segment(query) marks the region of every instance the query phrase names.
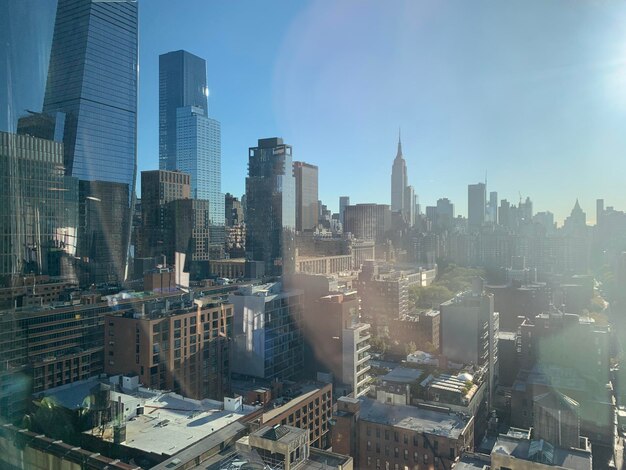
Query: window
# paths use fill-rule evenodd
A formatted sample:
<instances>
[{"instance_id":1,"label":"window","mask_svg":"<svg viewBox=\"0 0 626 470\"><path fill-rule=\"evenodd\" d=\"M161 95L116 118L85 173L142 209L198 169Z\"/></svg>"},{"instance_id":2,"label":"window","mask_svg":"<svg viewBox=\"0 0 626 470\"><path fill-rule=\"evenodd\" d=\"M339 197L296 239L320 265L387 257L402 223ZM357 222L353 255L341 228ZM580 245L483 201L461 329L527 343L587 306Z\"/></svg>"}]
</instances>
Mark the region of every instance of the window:
<instances>
[{"instance_id":1,"label":"window","mask_svg":"<svg viewBox=\"0 0 626 470\"><path fill-rule=\"evenodd\" d=\"M414 451L413 456L413 460L414 462L418 462L419 458L419 455L417 451Z\"/></svg>"},{"instance_id":2,"label":"window","mask_svg":"<svg viewBox=\"0 0 626 470\"><path fill-rule=\"evenodd\" d=\"M367 465L368 467L371 466L371 457L369 456L367 456Z\"/></svg>"},{"instance_id":3,"label":"window","mask_svg":"<svg viewBox=\"0 0 626 470\"><path fill-rule=\"evenodd\" d=\"M366 446L367 450L370 451L371 449L371 441L368 440Z\"/></svg>"},{"instance_id":4,"label":"window","mask_svg":"<svg viewBox=\"0 0 626 470\"><path fill-rule=\"evenodd\" d=\"M397 458L399 457L399 449L400 448L396 447L394 449L394 457Z\"/></svg>"},{"instance_id":5,"label":"window","mask_svg":"<svg viewBox=\"0 0 626 470\"><path fill-rule=\"evenodd\" d=\"M396 431L394 431L394 438L395 442L399 442L399 433Z\"/></svg>"},{"instance_id":6,"label":"window","mask_svg":"<svg viewBox=\"0 0 626 470\"><path fill-rule=\"evenodd\" d=\"M404 452L404 460L408 460L409 454L409 453L408 449L404 449L403 454Z\"/></svg>"},{"instance_id":7,"label":"window","mask_svg":"<svg viewBox=\"0 0 626 470\"><path fill-rule=\"evenodd\" d=\"M428 454L425 453L423 456L423 462L426 466L428 463Z\"/></svg>"},{"instance_id":8,"label":"window","mask_svg":"<svg viewBox=\"0 0 626 470\"><path fill-rule=\"evenodd\" d=\"M385 440L389 440L390 436L389 430L386 429L384 433L385 439Z\"/></svg>"},{"instance_id":9,"label":"window","mask_svg":"<svg viewBox=\"0 0 626 470\"><path fill-rule=\"evenodd\" d=\"M371 436L371 429L368 425L366 429L366 434L368 437Z\"/></svg>"},{"instance_id":10,"label":"window","mask_svg":"<svg viewBox=\"0 0 626 470\"><path fill-rule=\"evenodd\" d=\"M376 445L376 453L378 453L379 455L380 451L380 443L377 442Z\"/></svg>"},{"instance_id":11,"label":"window","mask_svg":"<svg viewBox=\"0 0 626 470\"><path fill-rule=\"evenodd\" d=\"M454 460L455 458L455 448L450 448L449 451L449 460Z\"/></svg>"}]
</instances>

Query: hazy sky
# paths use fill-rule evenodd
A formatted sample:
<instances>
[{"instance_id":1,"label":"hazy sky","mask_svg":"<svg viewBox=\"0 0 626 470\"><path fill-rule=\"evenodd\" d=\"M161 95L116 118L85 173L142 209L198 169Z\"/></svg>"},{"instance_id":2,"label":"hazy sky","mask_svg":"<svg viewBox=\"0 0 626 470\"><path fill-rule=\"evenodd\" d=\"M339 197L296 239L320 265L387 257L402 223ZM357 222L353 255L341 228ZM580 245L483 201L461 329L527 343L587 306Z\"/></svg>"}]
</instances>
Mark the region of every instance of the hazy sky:
<instances>
[{"instance_id":1,"label":"hazy sky","mask_svg":"<svg viewBox=\"0 0 626 470\"><path fill-rule=\"evenodd\" d=\"M222 122L223 191L241 195L244 191L248 149L259 137L281 136L294 147L294 158L319 165L320 198L336 211L339 195L349 195L352 202L390 203L390 169L395 155L398 127L402 126L402 137L410 184L414 185L423 208L442 196L451 198L459 214L467 213L467 184L484 180L487 171L488 189L513 202L530 195L536 211L552 210L560 221L569 213L577 196L591 221L595 218L595 198L604 197L607 205L626 208L626 2L603 0L522 0L516 1L366 0L274 1L140 0L139 171L158 167L158 54L182 48L207 59L210 115Z\"/></svg>"}]
</instances>

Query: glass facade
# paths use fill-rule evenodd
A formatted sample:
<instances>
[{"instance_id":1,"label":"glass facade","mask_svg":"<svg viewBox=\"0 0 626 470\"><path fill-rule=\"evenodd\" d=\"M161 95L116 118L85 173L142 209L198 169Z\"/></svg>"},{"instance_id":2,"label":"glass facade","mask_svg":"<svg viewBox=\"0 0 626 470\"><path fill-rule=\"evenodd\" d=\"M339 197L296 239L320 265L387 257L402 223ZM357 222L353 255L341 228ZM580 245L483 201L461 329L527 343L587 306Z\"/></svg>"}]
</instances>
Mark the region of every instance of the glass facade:
<instances>
[{"instance_id":1,"label":"glass facade","mask_svg":"<svg viewBox=\"0 0 626 470\"><path fill-rule=\"evenodd\" d=\"M318 223L318 167L304 162L294 162L294 172L296 188L296 230L300 232L314 229Z\"/></svg>"},{"instance_id":2,"label":"glass facade","mask_svg":"<svg viewBox=\"0 0 626 470\"><path fill-rule=\"evenodd\" d=\"M59 0L57 10L43 109L44 113L64 112L66 116L64 136L66 173L83 181L109 183L114 190L113 194L102 193L102 203L93 210L106 210L115 216L113 225L94 227L82 233L99 233L103 236L83 241L82 246L89 250L78 254L92 263L102 263L108 273L111 263L115 263L114 274L120 281L125 278L130 236L130 211L135 193L138 55L138 8L136 2L93 2L89 0ZM102 272L101 268L91 266L88 270ZM108 220L109 216L104 212L99 220ZM87 184L81 194L88 194L90 190ZM93 258L94 252L107 258ZM105 245L98 247L93 244L100 242ZM104 279L90 279L98 283ZM93 204L83 201L85 207ZM118 233L124 229L129 233Z\"/></svg>"},{"instance_id":3,"label":"glass facade","mask_svg":"<svg viewBox=\"0 0 626 470\"><path fill-rule=\"evenodd\" d=\"M191 106L202 109L204 116L208 116L206 72L206 61L186 51L181 50L159 55L159 169L174 170L178 169L176 160L177 144L177 108Z\"/></svg>"},{"instance_id":4,"label":"glass facade","mask_svg":"<svg viewBox=\"0 0 626 470\"><path fill-rule=\"evenodd\" d=\"M188 106L177 110L177 169L191 175L191 194L194 199L208 200L210 204L210 215L212 225L223 226L225 222L224 201L224 195L221 191L221 148L220 125L219 121L206 117L202 108Z\"/></svg>"},{"instance_id":5,"label":"glass facade","mask_svg":"<svg viewBox=\"0 0 626 470\"><path fill-rule=\"evenodd\" d=\"M258 146L249 149L248 176L246 180L246 220L247 224L246 247L247 258L256 261L263 261L266 275L277 275L293 272L295 268L294 247L295 215L295 179L293 175L292 147L283 143L281 138L259 139Z\"/></svg>"},{"instance_id":6,"label":"glass facade","mask_svg":"<svg viewBox=\"0 0 626 470\"><path fill-rule=\"evenodd\" d=\"M78 179L65 176L63 164L63 144L29 136L0 132L0 227L0 277L11 277L30 273L56 275L68 275L68 259L76 254L76 232L78 213Z\"/></svg>"}]
</instances>

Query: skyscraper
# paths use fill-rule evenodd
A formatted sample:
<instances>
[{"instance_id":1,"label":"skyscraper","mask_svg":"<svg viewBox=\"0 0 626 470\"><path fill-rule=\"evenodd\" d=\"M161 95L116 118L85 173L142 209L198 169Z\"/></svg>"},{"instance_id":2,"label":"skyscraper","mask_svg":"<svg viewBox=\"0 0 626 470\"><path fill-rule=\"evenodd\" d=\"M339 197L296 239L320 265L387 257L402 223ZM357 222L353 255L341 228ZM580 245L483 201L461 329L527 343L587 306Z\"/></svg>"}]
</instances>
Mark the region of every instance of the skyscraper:
<instances>
[{"instance_id":1,"label":"skyscraper","mask_svg":"<svg viewBox=\"0 0 626 470\"><path fill-rule=\"evenodd\" d=\"M63 144L29 136L0 132L0 217L0 278L9 278L29 274L68 275L64 268L69 258L76 255L76 230L78 222L78 179L64 175L63 167Z\"/></svg>"},{"instance_id":2,"label":"skyscraper","mask_svg":"<svg viewBox=\"0 0 626 470\"><path fill-rule=\"evenodd\" d=\"M296 193L296 230L300 232L313 229L317 226L318 220L318 167L304 162L293 162Z\"/></svg>"},{"instance_id":3,"label":"skyscraper","mask_svg":"<svg viewBox=\"0 0 626 470\"><path fill-rule=\"evenodd\" d=\"M97 192L105 197L100 206L82 201L82 205L92 205L95 211L106 210L116 222L110 226L94 226L81 230L82 235L91 237L91 241L79 238L78 254L90 264L90 271L96 275L106 273L105 278L91 278L96 281L125 279L130 236L130 212L135 190L138 57L138 7L136 2L97 2L89 0L59 0L57 9L43 110L47 114L62 112L66 114L63 139L64 145L64 164L67 174L86 182L99 182L95 185L83 184L82 195L94 201L101 198L90 193L97 186ZM91 257L94 252L105 257ZM94 246L101 242L105 246Z\"/></svg>"},{"instance_id":4,"label":"skyscraper","mask_svg":"<svg viewBox=\"0 0 626 470\"><path fill-rule=\"evenodd\" d=\"M258 145L249 149L248 176L246 180L246 221L247 225L246 242L247 259L263 262L266 275L277 275L292 272L295 268L294 248L295 212L295 179L293 175L292 147L283 143L282 138L258 139Z\"/></svg>"},{"instance_id":5,"label":"skyscraper","mask_svg":"<svg viewBox=\"0 0 626 470\"><path fill-rule=\"evenodd\" d=\"M497 192L493 191L489 193L489 221L495 225L499 224L498 223L498 196Z\"/></svg>"},{"instance_id":6,"label":"skyscraper","mask_svg":"<svg viewBox=\"0 0 626 470\"><path fill-rule=\"evenodd\" d=\"M486 185L482 183L468 185L468 225L470 230L475 231L479 229L485 223L486 203Z\"/></svg>"},{"instance_id":7,"label":"skyscraper","mask_svg":"<svg viewBox=\"0 0 626 470\"><path fill-rule=\"evenodd\" d=\"M206 76L206 64L205 60L186 51L181 50L159 55L159 169L178 170L176 163L177 139L177 112L178 108L190 106L201 108L204 112L204 116L208 116L208 104L207 100L208 92Z\"/></svg>"},{"instance_id":8,"label":"skyscraper","mask_svg":"<svg viewBox=\"0 0 626 470\"><path fill-rule=\"evenodd\" d=\"M159 164L161 169L178 170L191 174L191 198L208 201L209 206L210 240L212 257L222 258L225 233L224 195L221 191L221 127L219 121L208 117L208 93L205 60L186 51L181 50L163 54L159 58Z\"/></svg>"},{"instance_id":9,"label":"skyscraper","mask_svg":"<svg viewBox=\"0 0 626 470\"><path fill-rule=\"evenodd\" d=\"M220 125L219 121L207 117L202 108L191 106L178 108L177 112L176 165L177 169L191 175L191 198L209 201L209 206L212 244L223 244L225 218L224 205L225 201L224 196L221 192L221 148Z\"/></svg>"},{"instance_id":10,"label":"skyscraper","mask_svg":"<svg viewBox=\"0 0 626 470\"><path fill-rule=\"evenodd\" d=\"M404 197L405 198L403 212L405 220L409 227L413 227L415 224L416 215L415 196L415 192L413 186L410 185L405 188Z\"/></svg>"},{"instance_id":11,"label":"skyscraper","mask_svg":"<svg viewBox=\"0 0 626 470\"><path fill-rule=\"evenodd\" d=\"M345 209L349 204L350 206L350 200L349 196L340 196L339 201L339 207L340 221L344 226L345 224L344 215Z\"/></svg>"},{"instance_id":12,"label":"skyscraper","mask_svg":"<svg viewBox=\"0 0 626 470\"><path fill-rule=\"evenodd\" d=\"M405 192L408 185L406 161L404 160L402 152L401 140L399 135L397 154L393 162L391 180L391 211L395 212L399 211L404 213L405 203Z\"/></svg>"}]
</instances>

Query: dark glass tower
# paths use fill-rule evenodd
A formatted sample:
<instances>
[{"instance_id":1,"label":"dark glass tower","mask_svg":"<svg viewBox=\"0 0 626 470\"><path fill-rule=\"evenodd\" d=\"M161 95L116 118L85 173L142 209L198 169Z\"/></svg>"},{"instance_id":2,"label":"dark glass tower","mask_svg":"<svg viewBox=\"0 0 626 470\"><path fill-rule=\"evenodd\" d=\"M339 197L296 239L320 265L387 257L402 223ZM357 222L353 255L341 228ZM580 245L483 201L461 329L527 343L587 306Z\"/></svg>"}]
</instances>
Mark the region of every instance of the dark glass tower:
<instances>
[{"instance_id":1,"label":"dark glass tower","mask_svg":"<svg viewBox=\"0 0 626 470\"><path fill-rule=\"evenodd\" d=\"M206 66L205 60L186 51L181 50L159 55L159 168L163 170L178 170L176 161L177 143L177 108L191 106L202 108L204 117L208 117Z\"/></svg>"},{"instance_id":2,"label":"dark glass tower","mask_svg":"<svg viewBox=\"0 0 626 470\"><path fill-rule=\"evenodd\" d=\"M130 237L130 213L135 193L138 56L138 3L129 1L103 2L88 0L59 0L57 10L43 110L44 113L64 112L66 116L63 142L66 173L88 183L81 184L82 207L90 206L90 210L82 210L81 227L79 231L78 254L88 264L92 282L119 281L125 279Z\"/></svg>"},{"instance_id":3,"label":"dark glass tower","mask_svg":"<svg viewBox=\"0 0 626 470\"><path fill-rule=\"evenodd\" d=\"M292 147L283 143L282 138L268 138L258 140L258 146L249 149L248 177L246 181L246 221L247 225L246 242L247 259L263 262L266 275L279 275L293 272L295 267L294 248L295 214L295 179L293 174Z\"/></svg>"}]
</instances>

